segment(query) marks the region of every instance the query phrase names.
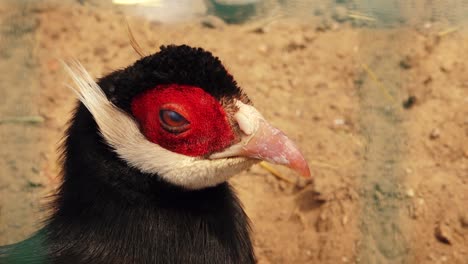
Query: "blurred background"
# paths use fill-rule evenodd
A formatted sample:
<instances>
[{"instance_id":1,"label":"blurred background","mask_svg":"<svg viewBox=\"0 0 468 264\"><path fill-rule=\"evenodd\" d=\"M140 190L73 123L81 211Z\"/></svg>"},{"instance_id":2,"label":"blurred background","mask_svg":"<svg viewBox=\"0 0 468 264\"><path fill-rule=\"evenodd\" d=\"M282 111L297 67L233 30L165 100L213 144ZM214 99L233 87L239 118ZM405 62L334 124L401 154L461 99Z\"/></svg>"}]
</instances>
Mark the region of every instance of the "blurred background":
<instances>
[{"instance_id":1,"label":"blurred background","mask_svg":"<svg viewBox=\"0 0 468 264\"><path fill-rule=\"evenodd\" d=\"M67 86L71 81L58 61L76 57L96 79L133 63L140 56L131 48L127 25L146 54L157 52L161 45L184 44L203 47L220 58L260 111L274 124L295 140L309 161L314 179L314 184L301 182L291 171L276 167L274 173L258 166L231 179L253 223L255 249L260 263L468 263L468 63L468 0L325 0L317 1L295 0L83 0L53 1L0 0L0 245L12 243L26 238L40 227L48 212L47 203L60 181L59 144L77 99Z\"/></svg>"}]
</instances>

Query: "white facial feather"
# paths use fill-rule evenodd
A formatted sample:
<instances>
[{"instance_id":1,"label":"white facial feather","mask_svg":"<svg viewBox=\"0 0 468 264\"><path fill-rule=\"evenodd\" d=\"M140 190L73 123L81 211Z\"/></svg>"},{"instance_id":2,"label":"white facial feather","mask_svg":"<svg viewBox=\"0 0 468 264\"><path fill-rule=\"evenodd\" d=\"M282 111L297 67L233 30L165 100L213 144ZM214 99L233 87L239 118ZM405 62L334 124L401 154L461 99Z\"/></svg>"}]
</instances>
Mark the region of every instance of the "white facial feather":
<instances>
[{"instance_id":1,"label":"white facial feather","mask_svg":"<svg viewBox=\"0 0 468 264\"><path fill-rule=\"evenodd\" d=\"M140 131L135 120L109 101L102 90L82 65L78 61L74 61L64 65L66 69L76 84L76 89L72 87L79 99L87 108L93 116L103 137L119 156L131 166L136 168L145 173L156 174L168 182L189 189L199 189L214 186L225 181L234 175L248 168L257 161L243 158L214 159L214 160L191 157L169 151L147 140Z\"/></svg>"}]
</instances>

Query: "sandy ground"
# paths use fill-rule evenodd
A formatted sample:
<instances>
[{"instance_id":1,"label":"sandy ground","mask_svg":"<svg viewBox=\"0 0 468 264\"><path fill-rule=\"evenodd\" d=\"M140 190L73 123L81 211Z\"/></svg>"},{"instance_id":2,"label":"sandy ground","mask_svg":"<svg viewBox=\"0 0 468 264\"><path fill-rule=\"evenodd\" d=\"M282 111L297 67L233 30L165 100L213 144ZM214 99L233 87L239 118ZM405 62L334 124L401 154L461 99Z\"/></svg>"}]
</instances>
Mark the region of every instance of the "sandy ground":
<instances>
[{"instance_id":1,"label":"sandy ground","mask_svg":"<svg viewBox=\"0 0 468 264\"><path fill-rule=\"evenodd\" d=\"M443 28L430 27L422 28L374 29L356 28L343 24L333 24L329 27L318 26L311 21L279 20L262 27L258 25L230 26L211 19L214 28L203 26L201 22L167 25L130 18L129 22L139 43L148 53L157 51L161 44L186 44L202 47L218 55L264 116L296 141L310 163L315 183L297 186L298 177L288 170L277 168L286 179L280 179L258 166L232 179L253 225L256 252L260 263L468 263L468 64L467 34L461 30L449 34L437 35ZM96 78L130 64L140 57L130 47L123 16L111 9L97 10L88 7L52 4L28 9L26 16L11 11L8 5L1 5L2 31L6 38L1 42L0 151L0 245L22 240L39 228L41 219L48 213L43 206L60 180L57 149L76 99L65 83L71 83L57 59L77 58ZM25 119L10 119L19 116L31 116Z\"/></svg>"}]
</instances>

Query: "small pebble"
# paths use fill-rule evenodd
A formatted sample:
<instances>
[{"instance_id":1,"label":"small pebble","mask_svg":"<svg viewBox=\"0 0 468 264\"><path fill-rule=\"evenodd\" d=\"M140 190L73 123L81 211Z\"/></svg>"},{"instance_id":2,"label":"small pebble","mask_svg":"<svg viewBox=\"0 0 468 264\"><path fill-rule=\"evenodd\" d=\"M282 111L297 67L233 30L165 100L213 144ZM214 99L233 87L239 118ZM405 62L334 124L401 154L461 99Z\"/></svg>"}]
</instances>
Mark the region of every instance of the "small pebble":
<instances>
[{"instance_id":1,"label":"small pebble","mask_svg":"<svg viewBox=\"0 0 468 264\"><path fill-rule=\"evenodd\" d=\"M453 238L452 232L449 225L448 225L444 223L439 223L435 230L435 236L437 239L439 241L445 244L452 244Z\"/></svg>"},{"instance_id":2,"label":"small pebble","mask_svg":"<svg viewBox=\"0 0 468 264\"><path fill-rule=\"evenodd\" d=\"M349 220L347 215L343 216L342 220L342 224L345 225L347 224Z\"/></svg>"},{"instance_id":3,"label":"small pebble","mask_svg":"<svg viewBox=\"0 0 468 264\"><path fill-rule=\"evenodd\" d=\"M400 62L399 64L401 68L406 70L412 68L413 65L412 64L411 58L409 56L405 56Z\"/></svg>"},{"instance_id":4,"label":"small pebble","mask_svg":"<svg viewBox=\"0 0 468 264\"><path fill-rule=\"evenodd\" d=\"M411 189L409 189L406 191L406 195L411 198L414 197L415 194L413 189L409 188Z\"/></svg>"},{"instance_id":5,"label":"small pebble","mask_svg":"<svg viewBox=\"0 0 468 264\"><path fill-rule=\"evenodd\" d=\"M345 120L343 119L335 119L334 121L334 125L338 126L345 125Z\"/></svg>"},{"instance_id":6,"label":"small pebble","mask_svg":"<svg viewBox=\"0 0 468 264\"><path fill-rule=\"evenodd\" d=\"M327 215L326 214L322 212L319 216L320 220L326 220L327 219Z\"/></svg>"},{"instance_id":7,"label":"small pebble","mask_svg":"<svg viewBox=\"0 0 468 264\"><path fill-rule=\"evenodd\" d=\"M256 27L250 31L257 34L263 34L267 32L267 31L265 27Z\"/></svg>"},{"instance_id":8,"label":"small pebble","mask_svg":"<svg viewBox=\"0 0 468 264\"><path fill-rule=\"evenodd\" d=\"M40 171L37 167L33 166L32 168L31 166L31 171L35 174L39 174Z\"/></svg>"},{"instance_id":9,"label":"small pebble","mask_svg":"<svg viewBox=\"0 0 468 264\"><path fill-rule=\"evenodd\" d=\"M305 49L306 47L306 42L303 36L301 35L297 35L295 36L294 36L286 47L286 51L290 52L292 51Z\"/></svg>"},{"instance_id":10,"label":"small pebble","mask_svg":"<svg viewBox=\"0 0 468 264\"><path fill-rule=\"evenodd\" d=\"M262 44L258 46L258 51L263 54L264 54L268 53L268 49L267 45L263 44Z\"/></svg>"},{"instance_id":11,"label":"small pebble","mask_svg":"<svg viewBox=\"0 0 468 264\"><path fill-rule=\"evenodd\" d=\"M402 104L403 108L408 109L412 108L415 104L417 100L418 99L414 96L410 96L405 100L404 100Z\"/></svg>"},{"instance_id":12,"label":"small pebble","mask_svg":"<svg viewBox=\"0 0 468 264\"><path fill-rule=\"evenodd\" d=\"M462 227L467 228L468 228L468 212L464 212L466 213L462 213L460 217L460 221L462 225Z\"/></svg>"},{"instance_id":13,"label":"small pebble","mask_svg":"<svg viewBox=\"0 0 468 264\"><path fill-rule=\"evenodd\" d=\"M439 138L440 136L440 130L436 128L432 130L429 136L430 138L430 139L434 140Z\"/></svg>"}]
</instances>

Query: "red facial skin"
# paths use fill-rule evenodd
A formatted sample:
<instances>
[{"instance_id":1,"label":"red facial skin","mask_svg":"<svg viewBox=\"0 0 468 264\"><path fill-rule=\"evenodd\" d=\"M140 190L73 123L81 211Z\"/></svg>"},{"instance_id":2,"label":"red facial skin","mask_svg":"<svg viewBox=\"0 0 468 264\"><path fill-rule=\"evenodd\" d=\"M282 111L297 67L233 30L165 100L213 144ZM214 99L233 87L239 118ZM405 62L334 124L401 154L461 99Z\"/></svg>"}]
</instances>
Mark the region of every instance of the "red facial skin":
<instances>
[{"instance_id":1,"label":"red facial skin","mask_svg":"<svg viewBox=\"0 0 468 264\"><path fill-rule=\"evenodd\" d=\"M235 136L228 121L225 111L219 102L213 97L200 88L191 86L183 85L172 84L168 85L161 85L146 91L134 98L131 104L131 109L134 116L140 125L142 131L148 140L164 148L174 152L194 157L201 156L205 156L223 149L229 146L233 143ZM183 116L189 123L185 130L177 134L169 131L162 126L160 118L160 110L162 109L174 111Z\"/></svg>"}]
</instances>

